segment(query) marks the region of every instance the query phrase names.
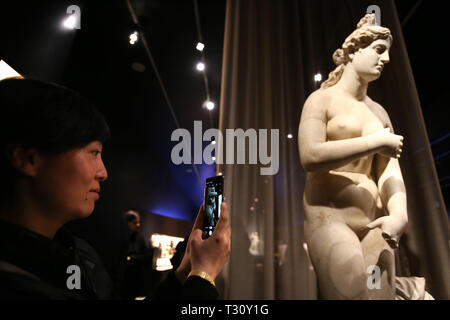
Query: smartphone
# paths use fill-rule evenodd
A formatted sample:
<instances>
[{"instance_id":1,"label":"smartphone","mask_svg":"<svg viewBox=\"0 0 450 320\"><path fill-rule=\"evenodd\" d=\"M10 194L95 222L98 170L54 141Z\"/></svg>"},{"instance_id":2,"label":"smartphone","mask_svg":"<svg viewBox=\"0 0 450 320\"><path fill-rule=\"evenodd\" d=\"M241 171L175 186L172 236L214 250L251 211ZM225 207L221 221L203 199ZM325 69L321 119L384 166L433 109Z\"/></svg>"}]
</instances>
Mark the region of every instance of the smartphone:
<instances>
[{"instance_id":1,"label":"smartphone","mask_svg":"<svg viewBox=\"0 0 450 320\"><path fill-rule=\"evenodd\" d=\"M205 179L204 190L203 215L203 225L202 229L204 233L203 234L203 239L209 238L212 234L215 228L220 216L220 209L223 198L223 194L224 178L223 176L216 176Z\"/></svg>"}]
</instances>

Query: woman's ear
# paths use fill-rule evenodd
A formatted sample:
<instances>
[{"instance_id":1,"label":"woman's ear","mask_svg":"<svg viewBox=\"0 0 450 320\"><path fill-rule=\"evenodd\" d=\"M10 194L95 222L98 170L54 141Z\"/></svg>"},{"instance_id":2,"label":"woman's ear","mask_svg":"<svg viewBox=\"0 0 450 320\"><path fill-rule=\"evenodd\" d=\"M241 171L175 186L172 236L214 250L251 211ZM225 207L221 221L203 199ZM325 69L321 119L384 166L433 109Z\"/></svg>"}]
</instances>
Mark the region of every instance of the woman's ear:
<instances>
[{"instance_id":1,"label":"woman's ear","mask_svg":"<svg viewBox=\"0 0 450 320\"><path fill-rule=\"evenodd\" d=\"M16 146L11 148L8 153L8 157L11 164L14 168L23 174L27 176L36 176L41 161L41 157L37 149L32 148L30 149L25 149L21 147Z\"/></svg>"}]
</instances>

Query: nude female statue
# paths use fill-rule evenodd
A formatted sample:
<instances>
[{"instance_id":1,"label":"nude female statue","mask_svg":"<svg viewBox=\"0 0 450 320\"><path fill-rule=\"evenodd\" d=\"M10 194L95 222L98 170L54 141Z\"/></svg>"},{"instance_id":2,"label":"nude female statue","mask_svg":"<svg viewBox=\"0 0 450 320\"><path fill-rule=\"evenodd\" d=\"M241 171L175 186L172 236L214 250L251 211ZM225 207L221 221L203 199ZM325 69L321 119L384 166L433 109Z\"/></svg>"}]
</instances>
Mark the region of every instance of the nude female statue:
<instances>
[{"instance_id":1,"label":"nude female statue","mask_svg":"<svg viewBox=\"0 0 450 320\"><path fill-rule=\"evenodd\" d=\"M302 166L307 172L303 202L306 215L305 234L310 257L318 277L320 296L326 299L393 299L395 294L395 270L393 249L397 248L399 239L408 222L406 192L398 160L402 152L403 137L395 134L387 112L367 95L368 84L379 78L384 67L389 61L389 50L393 39L388 29L375 24L375 15L369 13L359 23L357 28L345 41L342 47L334 52L333 59L337 67L319 89L310 95L304 105L299 128L299 149ZM368 286L369 272L378 266L381 276L378 288Z\"/></svg>"}]
</instances>

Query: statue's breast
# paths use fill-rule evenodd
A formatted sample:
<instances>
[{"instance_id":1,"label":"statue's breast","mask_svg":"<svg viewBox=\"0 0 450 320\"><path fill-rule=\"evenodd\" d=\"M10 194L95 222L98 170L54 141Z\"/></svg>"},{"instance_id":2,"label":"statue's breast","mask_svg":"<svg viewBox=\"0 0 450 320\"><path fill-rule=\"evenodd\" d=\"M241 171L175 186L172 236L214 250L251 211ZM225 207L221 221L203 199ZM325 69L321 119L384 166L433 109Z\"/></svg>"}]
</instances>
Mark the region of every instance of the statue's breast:
<instances>
[{"instance_id":1,"label":"statue's breast","mask_svg":"<svg viewBox=\"0 0 450 320\"><path fill-rule=\"evenodd\" d=\"M339 140L352 138L361 136L362 126L358 118L350 114L343 114L335 117L328 121L327 126L327 140Z\"/></svg>"},{"instance_id":2,"label":"statue's breast","mask_svg":"<svg viewBox=\"0 0 450 320\"><path fill-rule=\"evenodd\" d=\"M328 108L327 136L327 140L338 140L354 138L372 134L383 129L383 124L379 119L368 107L368 106L361 102L353 101L350 99L339 99Z\"/></svg>"}]
</instances>

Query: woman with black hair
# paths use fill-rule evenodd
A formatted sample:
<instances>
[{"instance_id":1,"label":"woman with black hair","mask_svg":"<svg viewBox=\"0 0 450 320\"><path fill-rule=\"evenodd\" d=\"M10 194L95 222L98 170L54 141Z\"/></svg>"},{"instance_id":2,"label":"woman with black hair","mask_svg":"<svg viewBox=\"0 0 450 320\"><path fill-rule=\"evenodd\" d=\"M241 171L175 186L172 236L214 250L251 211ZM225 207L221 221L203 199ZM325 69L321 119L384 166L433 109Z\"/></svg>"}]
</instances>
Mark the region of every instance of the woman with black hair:
<instances>
[{"instance_id":1,"label":"woman with black hair","mask_svg":"<svg viewBox=\"0 0 450 320\"><path fill-rule=\"evenodd\" d=\"M0 198L0 298L57 299L110 299L116 297L110 279L94 249L86 242L70 234L62 226L71 220L88 217L92 213L99 196L101 183L107 179L108 174L101 156L103 145L110 135L108 126L103 117L90 102L72 90L54 84L28 79L7 79L0 82ZM170 274L157 291L155 298L165 299L188 298L218 298L213 281L227 260L230 249L230 228L228 224L228 214L225 208L222 220L211 241L202 241L201 233L202 208L195 223L189 242L188 249L179 268Z\"/></svg>"}]
</instances>

